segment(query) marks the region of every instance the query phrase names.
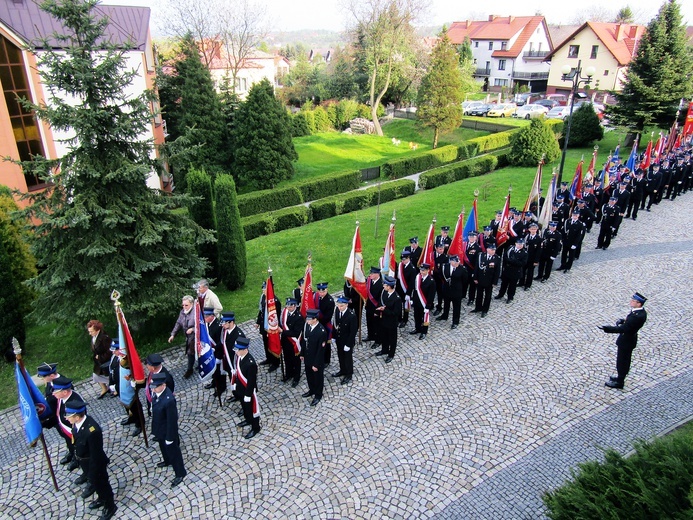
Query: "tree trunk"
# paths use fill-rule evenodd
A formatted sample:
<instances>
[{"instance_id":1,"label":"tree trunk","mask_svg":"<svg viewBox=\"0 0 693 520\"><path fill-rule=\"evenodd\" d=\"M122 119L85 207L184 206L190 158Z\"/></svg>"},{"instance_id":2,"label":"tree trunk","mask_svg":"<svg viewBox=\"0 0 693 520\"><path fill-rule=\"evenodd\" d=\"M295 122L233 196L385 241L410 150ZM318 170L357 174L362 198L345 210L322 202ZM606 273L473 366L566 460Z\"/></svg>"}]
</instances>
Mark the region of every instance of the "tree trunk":
<instances>
[{"instance_id":1,"label":"tree trunk","mask_svg":"<svg viewBox=\"0 0 693 520\"><path fill-rule=\"evenodd\" d=\"M436 125L436 127L434 127L434 134L433 145L433 149L436 149L438 144L439 133L439 129Z\"/></svg>"}]
</instances>

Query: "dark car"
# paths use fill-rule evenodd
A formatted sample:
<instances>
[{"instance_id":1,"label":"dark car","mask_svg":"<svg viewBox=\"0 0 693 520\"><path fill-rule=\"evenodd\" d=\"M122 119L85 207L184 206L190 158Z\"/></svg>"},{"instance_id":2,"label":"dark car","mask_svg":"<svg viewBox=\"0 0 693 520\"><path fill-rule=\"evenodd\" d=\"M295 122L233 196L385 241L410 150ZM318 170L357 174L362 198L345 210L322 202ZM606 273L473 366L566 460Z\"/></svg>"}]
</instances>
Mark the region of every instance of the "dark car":
<instances>
[{"instance_id":1,"label":"dark car","mask_svg":"<svg viewBox=\"0 0 693 520\"><path fill-rule=\"evenodd\" d=\"M488 113L491 108L491 105L486 104L482 104L484 105L474 107L470 109L467 110L468 115L473 116L484 116Z\"/></svg>"},{"instance_id":2,"label":"dark car","mask_svg":"<svg viewBox=\"0 0 693 520\"><path fill-rule=\"evenodd\" d=\"M559 101L552 99L541 99L533 102L535 103L533 104L538 104L544 106L550 110L551 109L559 105Z\"/></svg>"}]
</instances>

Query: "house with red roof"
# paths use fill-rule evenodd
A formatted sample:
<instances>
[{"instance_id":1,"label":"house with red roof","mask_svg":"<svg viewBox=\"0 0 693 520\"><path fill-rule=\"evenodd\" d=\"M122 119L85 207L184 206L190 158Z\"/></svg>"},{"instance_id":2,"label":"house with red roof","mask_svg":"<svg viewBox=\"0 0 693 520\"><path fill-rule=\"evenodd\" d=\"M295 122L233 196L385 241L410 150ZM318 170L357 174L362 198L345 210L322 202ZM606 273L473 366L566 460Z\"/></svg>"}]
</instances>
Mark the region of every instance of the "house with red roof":
<instances>
[{"instance_id":1,"label":"house with red roof","mask_svg":"<svg viewBox=\"0 0 693 520\"><path fill-rule=\"evenodd\" d=\"M569 95L571 90L571 82L562 80L562 68L566 65L575 69L580 61L584 77L589 66L594 68L594 76L588 90L597 91L621 91L628 65L637 52L638 43L646 31L645 25L606 23L588 21L577 28L561 42L556 44L556 48L545 57L551 64L546 94L556 93Z\"/></svg>"},{"instance_id":2,"label":"house with red roof","mask_svg":"<svg viewBox=\"0 0 693 520\"><path fill-rule=\"evenodd\" d=\"M3 94L0 98L0 156L23 161L31 160L32 155L40 155L52 160L61 157L68 151L65 140L74 135L71 131L56 130L19 104L18 98L26 98L36 104L46 103L53 93L49 91L51 86L43 84L37 70L39 58L43 48L38 41L40 37L46 37L53 48L60 48L60 42L49 37L55 33L64 33L64 29L56 19L38 7L37 3L31 0L0 0L0 86ZM149 28L150 8L99 4L94 10L95 16L109 19L105 36L110 42L127 46L125 53L128 69L136 71L133 81L127 88L127 94L134 96L140 95L143 90L155 90L155 69L156 65ZM24 193L42 189L46 186L39 178L24 172L19 166L11 162L0 160L0 183ZM157 103L152 103L151 124L141 138L157 145L165 141L165 129ZM166 189L169 179L160 177L152 171L146 183L153 188ZM37 44L35 53L26 48L29 43ZM157 153L156 147L152 147L152 157Z\"/></svg>"},{"instance_id":3,"label":"house with red roof","mask_svg":"<svg viewBox=\"0 0 693 520\"><path fill-rule=\"evenodd\" d=\"M280 86L282 78L288 74L290 69L290 62L283 56L267 53L254 48L247 56L241 59L235 78L235 92L241 99L245 99L251 87L264 79L268 79L270 83L276 87ZM219 46L210 63L209 69L217 88L223 83L225 76L231 77L235 61L233 57L229 56L223 46Z\"/></svg>"},{"instance_id":4,"label":"house with red roof","mask_svg":"<svg viewBox=\"0 0 693 520\"><path fill-rule=\"evenodd\" d=\"M460 45L468 38L471 43L474 60L476 67L475 77L484 84L485 90L496 91L512 89L516 86L527 86L533 92L545 91L550 67L544 60L553 49L546 21L543 16L502 16L491 15L488 20L452 22L447 34L453 44Z\"/></svg>"}]
</instances>

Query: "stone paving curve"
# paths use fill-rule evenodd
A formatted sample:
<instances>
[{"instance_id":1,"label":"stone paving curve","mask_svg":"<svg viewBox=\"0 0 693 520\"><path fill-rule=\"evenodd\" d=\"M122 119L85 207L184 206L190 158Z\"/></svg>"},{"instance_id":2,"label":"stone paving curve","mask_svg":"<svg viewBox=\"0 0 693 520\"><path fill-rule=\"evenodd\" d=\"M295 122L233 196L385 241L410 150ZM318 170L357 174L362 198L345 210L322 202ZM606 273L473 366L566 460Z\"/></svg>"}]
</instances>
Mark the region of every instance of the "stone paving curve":
<instances>
[{"instance_id":1,"label":"stone paving curve","mask_svg":"<svg viewBox=\"0 0 693 520\"><path fill-rule=\"evenodd\" d=\"M586 237L581 257L569 274L553 273L550 281L519 292L511 305L493 301L488 317L464 314L460 328L451 332L448 323L434 322L425 342L407 334L400 335L395 361L387 366L366 344L356 348L354 382L344 387L327 375L324 400L312 409L300 395L306 389L305 378L296 390L280 382L281 373L262 370L259 379L263 430L249 442L235 425L237 405L220 406L198 382L182 380L184 361L181 347L163 353L176 381L183 453L189 475L176 490L169 489L172 472L154 467L161 460L158 447L145 448L141 437L132 438L120 423L124 413L115 399L95 400L98 391L91 382L82 382L77 388L88 401L89 411L101 424L110 461L109 472L119 508L116 518L190 518L391 519L430 518L527 519L544 518L541 494L561 484L579 462L600 457L600 448L611 447L626 453L635 439L652 437L693 415L693 342L691 273L693 242L685 213L691 194L672 202L664 201L650 213L642 212L637 222L626 221L609 251L594 250L598 228ZM17 407L0 413L0 518L18 519L57 516L64 518L95 517L64 467L55 468L60 491L54 492L41 450L26 448ZM648 318L623 392L602 386L615 367L615 336L603 334L595 325L612 322L628 313L627 301L635 289L648 296ZM241 326L251 338L251 352L260 361L263 357L260 339L249 321ZM45 434L54 464L65 448L53 430Z\"/></svg>"}]
</instances>

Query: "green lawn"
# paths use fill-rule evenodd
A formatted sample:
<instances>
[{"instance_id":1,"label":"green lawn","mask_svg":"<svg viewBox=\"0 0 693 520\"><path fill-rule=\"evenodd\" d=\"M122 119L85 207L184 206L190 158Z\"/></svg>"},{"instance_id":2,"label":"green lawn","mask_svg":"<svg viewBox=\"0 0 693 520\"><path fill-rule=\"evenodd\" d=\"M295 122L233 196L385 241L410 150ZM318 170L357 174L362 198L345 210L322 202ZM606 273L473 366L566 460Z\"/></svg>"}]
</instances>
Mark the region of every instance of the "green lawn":
<instances>
[{"instance_id":1,"label":"green lawn","mask_svg":"<svg viewBox=\"0 0 693 520\"><path fill-rule=\"evenodd\" d=\"M476 188L480 193L478 204L480 227L489 221L497 210L502 208L508 188L512 184L511 203L519 208L524 205L536 171L535 167L526 168L508 167L484 176L467 179L431 190L421 191L412 196L355 213L344 215L251 240L247 244L248 276L245 288L232 292L217 288L217 292L225 308L235 311L239 322L255 319L262 282L266 277L268 264L272 269L278 297L283 300L292 292L295 280L303 275L308 254L313 254L313 282L330 282L330 292L342 291L343 275L351 246L356 220L359 220L366 267L376 265L383 248L392 215L396 210L396 246L403 249L409 237L417 235L423 240L433 217L437 217L436 230L446 224L454 228L458 214L464 205L467 211L471 208ZM40 362L59 362L61 371L77 379L90 377L89 339L83 329L64 329L54 336L50 334L51 327L34 327L28 327L26 364L33 373ZM168 348L166 340L177 316L173 315L162 317L159 324L150 324L147 331L132 331L141 355ZM12 365L0 364L0 409L16 404L17 397ZM580 159L584 154L586 170L593 148L569 150L563 176L569 183ZM615 148L621 134L609 131L600 145L598 163L600 168L609 151ZM544 167L543 188L550 182L552 166L558 168L559 160ZM113 335L116 331L109 325L107 331ZM402 135L409 125L401 125Z\"/></svg>"}]
</instances>

